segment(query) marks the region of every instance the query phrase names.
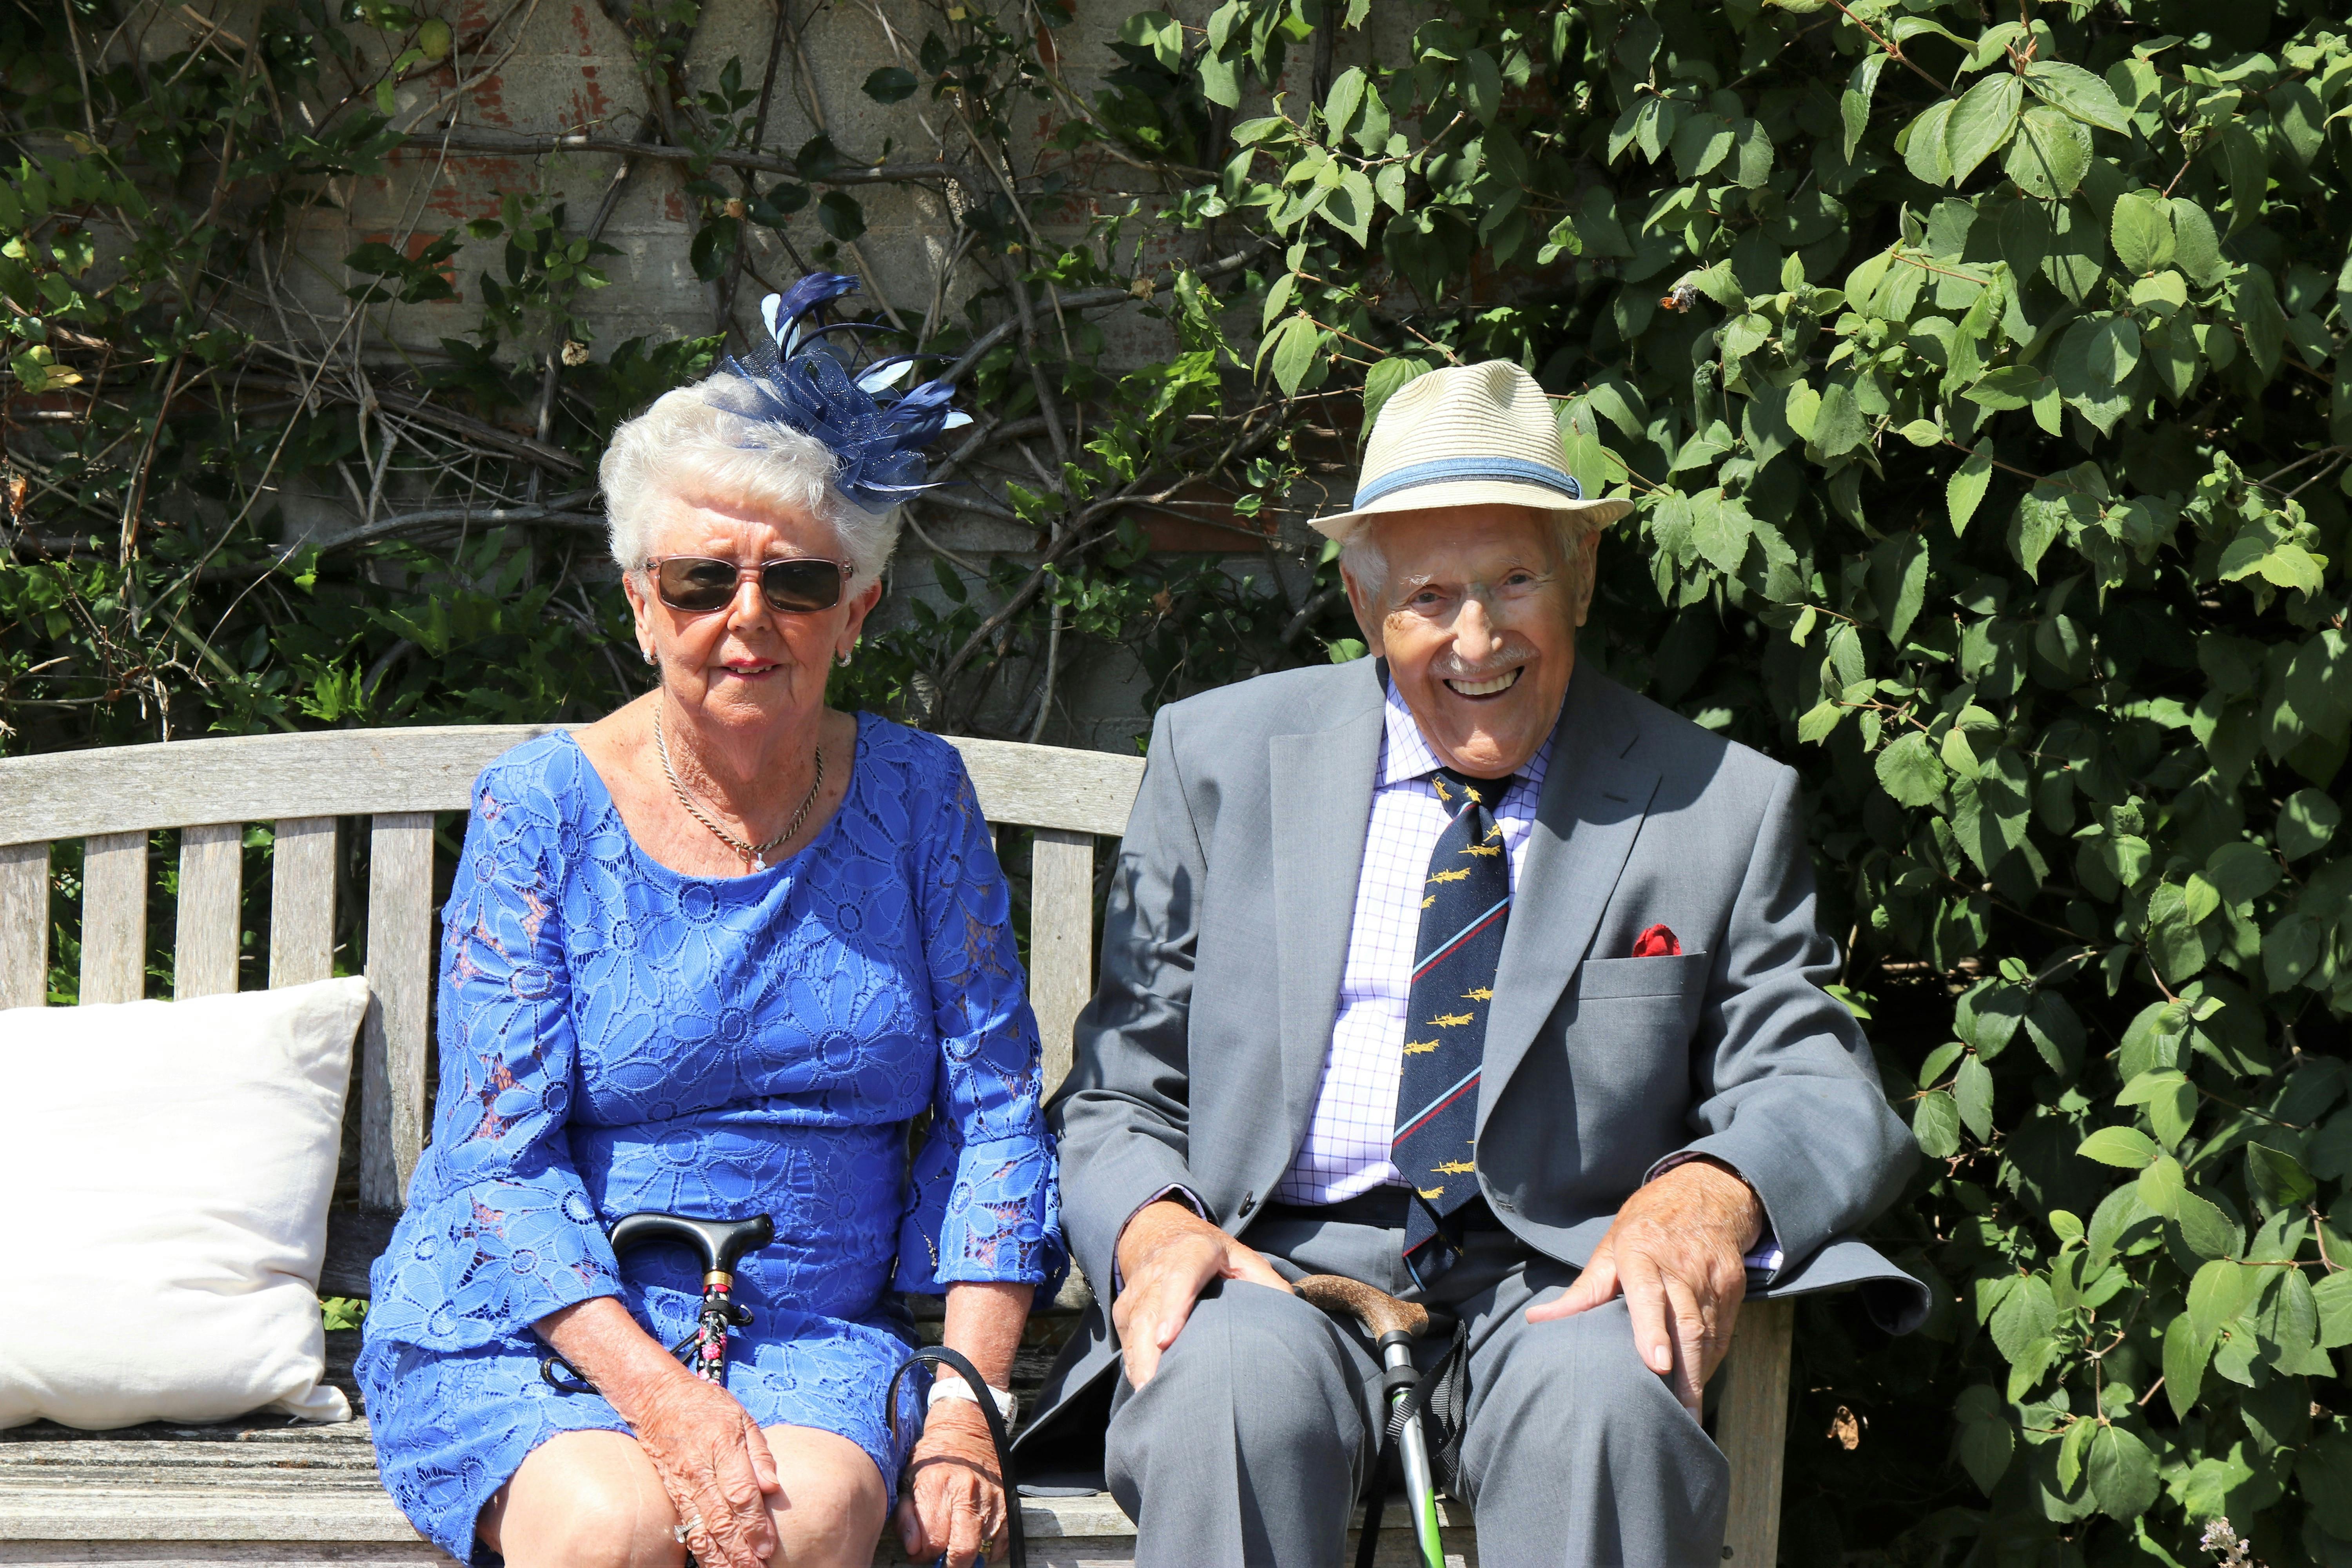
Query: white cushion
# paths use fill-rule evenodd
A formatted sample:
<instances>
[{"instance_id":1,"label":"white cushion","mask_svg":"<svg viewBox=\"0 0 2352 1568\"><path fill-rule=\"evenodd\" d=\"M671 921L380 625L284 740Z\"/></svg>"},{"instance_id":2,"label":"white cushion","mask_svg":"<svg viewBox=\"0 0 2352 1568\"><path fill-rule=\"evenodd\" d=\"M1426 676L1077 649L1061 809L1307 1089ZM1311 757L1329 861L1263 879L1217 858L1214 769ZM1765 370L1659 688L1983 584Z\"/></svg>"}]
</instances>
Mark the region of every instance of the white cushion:
<instances>
[{"instance_id":1,"label":"white cushion","mask_svg":"<svg viewBox=\"0 0 2352 1568\"><path fill-rule=\"evenodd\" d=\"M323 1422L351 1418L344 1394L322 1384L324 1339L317 1293L354 1036L368 1002L365 979L347 977L284 989L183 1001L0 1011L0 1428L46 1417L77 1428L107 1429L149 1421L209 1422L266 1408Z\"/></svg>"}]
</instances>

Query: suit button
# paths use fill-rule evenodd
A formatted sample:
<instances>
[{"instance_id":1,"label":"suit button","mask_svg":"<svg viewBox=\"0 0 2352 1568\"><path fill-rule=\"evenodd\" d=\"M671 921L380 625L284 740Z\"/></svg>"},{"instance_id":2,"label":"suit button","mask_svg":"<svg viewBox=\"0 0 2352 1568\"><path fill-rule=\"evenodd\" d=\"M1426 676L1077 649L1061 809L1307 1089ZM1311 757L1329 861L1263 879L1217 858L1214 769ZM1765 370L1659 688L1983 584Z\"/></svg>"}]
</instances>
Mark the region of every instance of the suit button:
<instances>
[{"instance_id":1,"label":"suit button","mask_svg":"<svg viewBox=\"0 0 2352 1568\"><path fill-rule=\"evenodd\" d=\"M1255 1206L1255 1194L1253 1191L1244 1194L1238 1205L1238 1214L1242 1216L1247 1216Z\"/></svg>"}]
</instances>

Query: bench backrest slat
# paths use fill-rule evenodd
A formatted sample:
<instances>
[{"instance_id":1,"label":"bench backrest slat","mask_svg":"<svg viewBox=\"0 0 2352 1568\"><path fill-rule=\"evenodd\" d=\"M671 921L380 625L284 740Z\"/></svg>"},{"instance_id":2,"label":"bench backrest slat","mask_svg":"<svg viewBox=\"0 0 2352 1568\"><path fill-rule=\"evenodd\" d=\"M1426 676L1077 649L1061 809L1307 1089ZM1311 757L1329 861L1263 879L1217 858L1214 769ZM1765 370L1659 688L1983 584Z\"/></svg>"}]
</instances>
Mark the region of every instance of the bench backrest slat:
<instances>
[{"instance_id":1,"label":"bench backrest slat","mask_svg":"<svg viewBox=\"0 0 2352 1568\"><path fill-rule=\"evenodd\" d=\"M1030 997L1045 1046L1044 1083L1057 1086L1070 1068L1073 1023L1093 992L1093 835L1041 827L1034 835L1031 889Z\"/></svg>"},{"instance_id":2,"label":"bench backrest slat","mask_svg":"<svg viewBox=\"0 0 2352 1568\"><path fill-rule=\"evenodd\" d=\"M397 1209L425 1141L429 1017L435 975L434 813L468 810L471 781L488 761L552 726L476 726L317 732L141 745L0 761L0 1005L39 1005L46 993L49 841L85 837L81 999L88 1004L135 1000L144 992L150 833L182 828L175 971L181 997L230 991L237 986L243 825L274 821L269 984L282 987L332 973L340 816L369 817L366 967L373 995L360 1046L360 1194L365 1208ZM1095 836L1121 836L1143 771L1140 758L983 740L954 739L991 823L1033 827L1029 973L1049 1089L1069 1070L1072 1025L1093 988Z\"/></svg>"},{"instance_id":3,"label":"bench backrest slat","mask_svg":"<svg viewBox=\"0 0 2352 1568\"><path fill-rule=\"evenodd\" d=\"M0 1008L43 1005L47 996L49 926L49 846L46 842L0 847Z\"/></svg>"},{"instance_id":4,"label":"bench backrest slat","mask_svg":"<svg viewBox=\"0 0 2352 1568\"><path fill-rule=\"evenodd\" d=\"M271 942L268 984L275 989L331 978L336 886L337 817L330 816L283 818L276 822L271 872Z\"/></svg>"},{"instance_id":5,"label":"bench backrest slat","mask_svg":"<svg viewBox=\"0 0 2352 1568\"><path fill-rule=\"evenodd\" d=\"M143 995L149 881L147 830L95 834L85 841L79 996L87 1004L110 1004L139 1000Z\"/></svg>"},{"instance_id":6,"label":"bench backrest slat","mask_svg":"<svg viewBox=\"0 0 2352 1568\"><path fill-rule=\"evenodd\" d=\"M372 997L362 1031L361 1197L365 1207L398 1208L424 1142L427 1024L434 969L432 890L433 818L430 813L388 813L373 818L370 850L367 972Z\"/></svg>"},{"instance_id":7,"label":"bench backrest slat","mask_svg":"<svg viewBox=\"0 0 2352 1568\"><path fill-rule=\"evenodd\" d=\"M237 989L241 928L242 855L243 824L228 823L188 826L182 835L175 931L174 994L178 1000L232 993Z\"/></svg>"}]
</instances>

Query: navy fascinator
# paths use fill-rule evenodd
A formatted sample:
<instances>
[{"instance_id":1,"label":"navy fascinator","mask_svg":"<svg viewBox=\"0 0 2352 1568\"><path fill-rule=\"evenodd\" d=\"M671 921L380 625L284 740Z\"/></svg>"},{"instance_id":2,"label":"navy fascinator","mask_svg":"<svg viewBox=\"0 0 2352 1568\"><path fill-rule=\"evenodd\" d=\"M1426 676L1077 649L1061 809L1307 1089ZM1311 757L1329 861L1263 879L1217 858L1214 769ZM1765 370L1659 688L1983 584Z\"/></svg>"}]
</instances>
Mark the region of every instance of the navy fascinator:
<instances>
[{"instance_id":1,"label":"navy fascinator","mask_svg":"<svg viewBox=\"0 0 2352 1568\"><path fill-rule=\"evenodd\" d=\"M855 277L820 272L804 277L783 294L765 297L761 311L772 342L757 342L745 361L728 354L720 367L740 382L705 394L711 405L747 418L786 426L822 442L837 458L836 486L849 500L870 510L884 510L936 486L926 482L927 464L920 449L946 431L971 423L971 416L949 406L953 387L942 380L927 381L900 395L890 390L913 373L915 355L888 355L855 373L824 339L832 332L877 330L849 322L804 330L803 321L835 299L860 289Z\"/></svg>"}]
</instances>

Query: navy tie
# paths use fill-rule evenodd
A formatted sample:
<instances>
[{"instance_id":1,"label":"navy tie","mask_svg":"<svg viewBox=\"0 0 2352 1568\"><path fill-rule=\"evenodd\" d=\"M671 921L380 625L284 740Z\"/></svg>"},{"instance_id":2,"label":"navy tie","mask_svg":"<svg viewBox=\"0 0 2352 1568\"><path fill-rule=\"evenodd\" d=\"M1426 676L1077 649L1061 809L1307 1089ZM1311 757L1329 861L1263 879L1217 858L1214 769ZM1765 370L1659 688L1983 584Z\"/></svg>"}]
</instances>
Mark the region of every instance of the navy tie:
<instances>
[{"instance_id":1,"label":"navy tie","mask_svg":"<svg viewBox=\"0 0 2352 1568\"><path fill-rule=\"evenodd\" d=\"M1478 1194L1474 1152L1476 1110L1488 1013L1511 900L1510 867L1495 812L1515 780L1475 780L1442 768L1431 776L1433 786L1453 817L1433 851L1423 895L1391 1158L1412 1193L1402 1247L1406 1267L1420 1283L1427 1285L1457 1260L1459 1237L1444 1222Z\"/></svg>"}]
</instances>

